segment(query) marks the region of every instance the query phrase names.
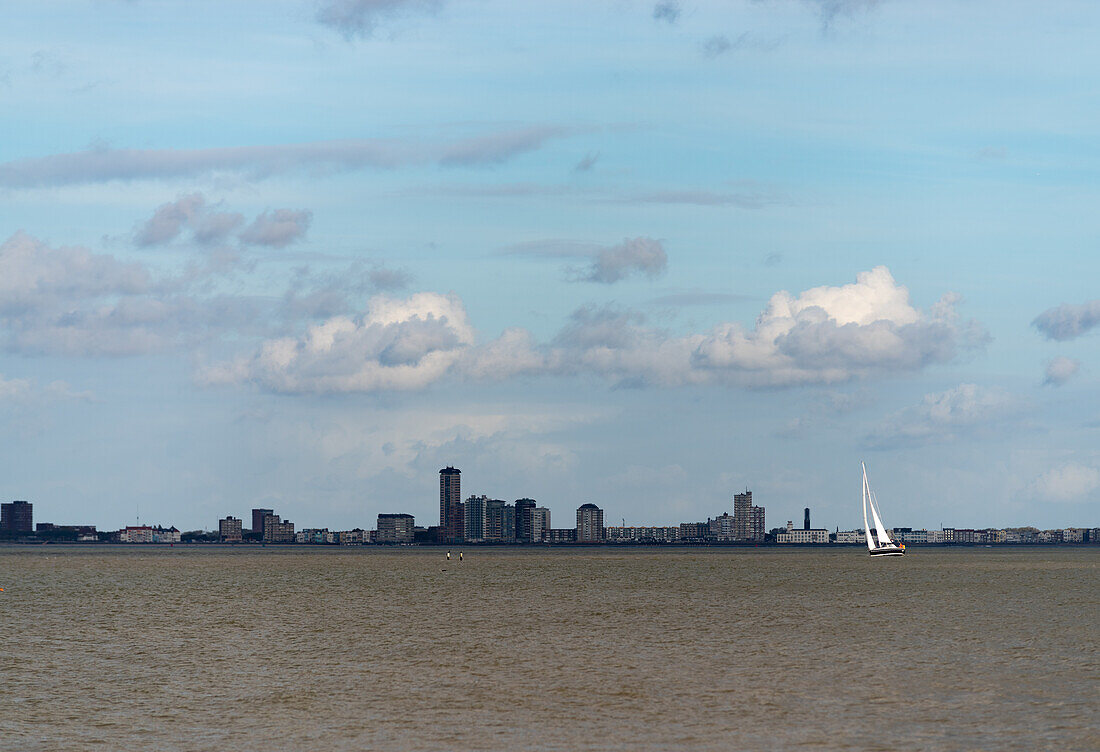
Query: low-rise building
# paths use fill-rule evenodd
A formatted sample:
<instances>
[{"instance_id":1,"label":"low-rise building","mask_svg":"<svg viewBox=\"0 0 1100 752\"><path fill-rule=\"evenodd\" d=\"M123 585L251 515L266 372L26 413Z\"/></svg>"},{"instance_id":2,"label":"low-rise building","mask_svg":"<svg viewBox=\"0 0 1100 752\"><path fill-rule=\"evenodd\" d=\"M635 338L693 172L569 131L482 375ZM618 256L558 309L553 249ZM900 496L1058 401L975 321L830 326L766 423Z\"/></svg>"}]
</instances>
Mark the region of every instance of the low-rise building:
<instances>
[{"instance_id":1,"label":"low-rise building","mask_svg":"<svg viewBox=\"0 0 1100 752\"><path fill-rule=\"evenodd\" d=\"M332 541L326 539L329 533L328 528L322 529L304 529L300 530L295 533L295 543L310 544L318 545L328 543Z\"/></svg>"},{"instance_id":2,"label":"low-rise building","mask_svg":"<svg viewBox=\"0 0 1100 752\"><path fill-rule=\"evenodd\" d=\"M696 522L694 523L683 523L679 524L678 540L683 541L693 541L702 542L708 537L709 529L708 523L704 522Z\"/></svg>"},{"instance_id":3,"label":"low-rise building","mask_svg":"<svg viewBox=\"0 0 1100 752\"><path fill-rule=\"evenodd\" d=\"M1087 530L1083 528L1068 528L1063 530L1062 539L1063 543L1084 543L1087 538Z\"/></svg>"},{"instance_id":4,"label":"low-rise building","mask_svg":"<svg viewBox=\"0 0 1100 752\"><path fill-rule=\"evenodd\" d=\"M788 520L786 530L776 535L776 542L786 544L828 544L830 535L827 529L795 529L793 522Z\"/></svg>"},{"instance_id":5,"label":"low-rise building","mask_svg":"<svg viewBox=\"0 0 1100 752\"><path fill-rule=\"evenodd\" d=\"M554 529L552 528L547 531L547 542L552 544L569 543L575 543L577 539L577 531L575 528L561 529Z\"/></svg>"},{"instance_id":6,"label":"low-rise building","mask_svg":"<svg viewBox=\"0 0 1100 752\"><path fill-rule=\"evenodd\" d=\"M708 531L707 538L711 540L722 541L730 541L735 540L735 522L736 518L728 513L725 513L713 519L708 519Z\"/></svg>"},{"instance_id":7,"label":"low-rise building","mask_svg":"<svg viewBox=\"0 0 1100 752\"><path fill-rule=\"evenodd\" d=\"M605 537L607 541L614 543L666 543L677 542L680 538L680 526L614 526L605 529Z\"/></svg>"}]
</instances>

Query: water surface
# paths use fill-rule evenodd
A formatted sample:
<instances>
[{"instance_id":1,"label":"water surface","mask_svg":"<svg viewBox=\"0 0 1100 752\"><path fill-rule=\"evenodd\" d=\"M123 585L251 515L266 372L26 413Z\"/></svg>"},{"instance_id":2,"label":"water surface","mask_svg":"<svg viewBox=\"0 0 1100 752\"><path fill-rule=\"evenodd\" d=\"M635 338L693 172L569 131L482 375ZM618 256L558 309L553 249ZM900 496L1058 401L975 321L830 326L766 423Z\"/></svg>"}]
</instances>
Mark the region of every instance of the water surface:
<instances>
[{"instance_id":1,"label":"water surface","mask_svg":"<svg viewBox=\"0 0 1100 752\"><path fill-rule=\"evenodd\" d=\"M1100 750L1100 664L1098 660L1100 548L917 549L902 559L872 559L857 549L465 549L465 562L447 562L441 549L80 546L0 547L0 630L3 635L0 748L15 750L143 749L148 750L572 750L788 749L841 750Z\"/></svg>"}]
</instances>

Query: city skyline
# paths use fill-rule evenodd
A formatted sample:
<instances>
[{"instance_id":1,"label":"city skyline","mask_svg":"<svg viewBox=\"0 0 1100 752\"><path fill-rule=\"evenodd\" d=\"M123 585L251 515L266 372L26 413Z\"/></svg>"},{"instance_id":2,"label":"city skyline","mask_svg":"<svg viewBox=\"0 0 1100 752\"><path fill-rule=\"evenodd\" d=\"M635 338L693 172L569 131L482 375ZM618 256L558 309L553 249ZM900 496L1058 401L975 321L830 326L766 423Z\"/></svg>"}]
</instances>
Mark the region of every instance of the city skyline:
<instances>
[{"instance_id":1,"label":"city skyline","mask_svg":"<svg viewBox=\"0 0 1100 752\"><path fill-rule=\"evenodd\" d=\"M0 87L10 119L0 151L0 494L57 510L53 517L120 527L140 515L193 529L254 507L351 528L368 508L436 515L436 470L451 463L501 499L533 496L553 510L588 499L642 525L706 517L735 489L752 488L771 510L811 508L842 528L858 525L858 462L864 458L892 518L922 527L1032 524L1053 529L1095 519L1100 508L1100 254L1096 254L1097 109L1089 94L1100 81L1100 9L1093 4L1000 2L646 1L553 3L285 0L262 3L109 3L75 0L61 14L36 3L6 9Z\"/></svg>"}]
</instances>

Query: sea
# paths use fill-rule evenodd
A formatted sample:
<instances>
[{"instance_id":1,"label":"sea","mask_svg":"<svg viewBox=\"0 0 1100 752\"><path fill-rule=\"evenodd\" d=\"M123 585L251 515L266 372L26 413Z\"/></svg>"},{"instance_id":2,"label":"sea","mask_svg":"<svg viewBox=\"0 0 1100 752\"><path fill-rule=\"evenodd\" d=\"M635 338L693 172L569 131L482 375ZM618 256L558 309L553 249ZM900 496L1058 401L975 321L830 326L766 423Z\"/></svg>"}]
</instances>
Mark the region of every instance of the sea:
<instances>
[{"instance_id":1,"label":"sea","mask_svg":"<svg viewBox=\"0 0 1100 752\"><path fill-rule=\"evenodd\" d=\"M0 547L0 750L96 750L1100 750L1100 547L910 548L904 558L870 558L862 548L453 548L382 548L215 546L12 545Z\"/></svg>"}]
</instances>

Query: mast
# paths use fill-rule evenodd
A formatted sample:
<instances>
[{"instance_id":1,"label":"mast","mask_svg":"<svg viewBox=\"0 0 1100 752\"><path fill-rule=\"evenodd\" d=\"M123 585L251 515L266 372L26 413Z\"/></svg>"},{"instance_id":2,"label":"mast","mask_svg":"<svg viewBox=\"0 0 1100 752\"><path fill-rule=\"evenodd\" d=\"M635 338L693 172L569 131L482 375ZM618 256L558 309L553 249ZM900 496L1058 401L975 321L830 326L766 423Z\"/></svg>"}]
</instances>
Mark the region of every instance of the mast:
<instances>
[{"instance_id":1,"label":"mast","mask_svg":"<svg viewBox=\"0 0 1100 752\"><path fill-rule=\"evenodd\" d=\"M862 510L863 514L864 528L868 549L873 551L876 547L872 539L867 517L868 485L865 464L861 461L863 474L862 481Z\"/></svg>"}]
</instances>

